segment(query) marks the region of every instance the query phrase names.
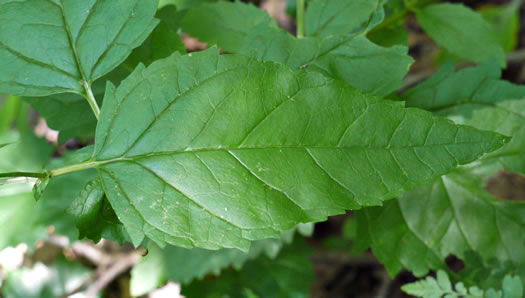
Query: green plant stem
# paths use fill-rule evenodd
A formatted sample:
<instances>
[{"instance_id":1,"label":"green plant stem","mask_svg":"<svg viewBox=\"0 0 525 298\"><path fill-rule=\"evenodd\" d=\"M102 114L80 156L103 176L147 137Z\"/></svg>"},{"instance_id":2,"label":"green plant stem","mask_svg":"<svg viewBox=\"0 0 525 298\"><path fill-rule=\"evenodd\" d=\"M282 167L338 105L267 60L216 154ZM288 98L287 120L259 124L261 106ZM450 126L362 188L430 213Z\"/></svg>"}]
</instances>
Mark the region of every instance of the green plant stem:
<instances>
[{"instance_id":1,"label":"green plant stem","mask_svg":"<svg viewBox=\"0 0 525 298\"><path fill-rule=\"evenodd\" d=\"M63 175L74 172L88 169L93 168L101 164L104 164L104 162L88 161L90 162L85 162L68 166L56 169L50 171L49 174L50 177L54 177Z\"/></svg>"},{"instance_id":2,"label":"green plant stem","mask_svg":"<svg viewBox=\"0 0 525 298\"><path fill-rule=\"evenodd\" d=\"M297 13L296 11L297 17L297 38L303 38L304 36L304 13L305 9L304 8L305 4L304 0L297 0Z\"/></svg>"},{"instance_id":3,"label":"green plant stem","mask_svg":"<svg viewBox=\"0 0 525 298\"><path fill-rule=\"evenodd\" d=\"M117 158L113 159L100 161L88 161L56 169L49 171L49 177L54 177L59 176L78 171L80 171L88 169L95 168L102 165L116 162L121 161L128 161L132 159L126 158Z\"/></svg>"},{"instance_id":4,"label":"green plant stem","mask_svg":"<svg viewBox=\"0 0 525 298\"><path fill-rule=\"evenodd\" d=\"M38 178L45 178L47 175L47 173L43 173L27 172L10 172L8 173L0 173L0 178L15 178L19 177Z\"/></svg>"},{"instance_id":5,"label":"green plant stem","mask_svg":"<svg viewBox=\"0 0 525 298\"><path fill-rule=\"evenodd\" d=\"M88 82L84 81L83 80L83 85L86 93L85 96L97 120L99 119L100 112L100 108L99 108L97 103L90 86L89 86Z\"/></svg>"}]
</instances>

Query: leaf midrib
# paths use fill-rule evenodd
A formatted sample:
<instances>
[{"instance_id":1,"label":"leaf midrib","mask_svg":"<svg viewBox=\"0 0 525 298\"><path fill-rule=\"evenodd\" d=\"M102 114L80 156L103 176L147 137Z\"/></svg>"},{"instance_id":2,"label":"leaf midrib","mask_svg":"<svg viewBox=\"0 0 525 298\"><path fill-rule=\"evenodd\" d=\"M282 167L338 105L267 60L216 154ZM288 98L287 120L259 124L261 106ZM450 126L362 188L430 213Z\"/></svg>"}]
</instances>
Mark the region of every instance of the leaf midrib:
<instances>
[{"instance_id":1,"label":"leaf midrib","mask_svg":"<svg viewBox=\"0 0 525 298\"><path fill-rule=\"evenodd\" d=\"M282 150L301 149L308 150L312 149L323 150L353 150L357 149L368 150L383 150L406 149L429 148L458 145L469 145L491 143L486 141L484 142L460 142L440 144L424 145L390 147L354 146L307 146L309 145L301 146L277 146L245 147L212 147L184 150L185 149L150 153L146 154L141 154L130 156L121 156L105 159L96 159L91 162L101 164L105 164L124 161L130 161L152 157L188 153L211 152L222 152L248 150Z\"/></svg>"},{"instance_id":2,"label":"leaf midrib","mask_svg":"<svg viewBox=\"0 0 525 298\"><path fill-rule=\"evenodd\" d=\"M87 79L83 70L81 66L79 57L76 48L75 41L74 43L69 23L67 20L64 9L63 4L63 0L60 0L60 4L56 3L53 1L49 0L49 2L59 7L61 13L64 26L64 30L65 30L67 35L69 44L71 48L72 53L75 59L77 69L81 77L81 79L87 83L90 83ZM87 94L87 90L83 90L86 92Z\"/></svg>"}]
</instances>

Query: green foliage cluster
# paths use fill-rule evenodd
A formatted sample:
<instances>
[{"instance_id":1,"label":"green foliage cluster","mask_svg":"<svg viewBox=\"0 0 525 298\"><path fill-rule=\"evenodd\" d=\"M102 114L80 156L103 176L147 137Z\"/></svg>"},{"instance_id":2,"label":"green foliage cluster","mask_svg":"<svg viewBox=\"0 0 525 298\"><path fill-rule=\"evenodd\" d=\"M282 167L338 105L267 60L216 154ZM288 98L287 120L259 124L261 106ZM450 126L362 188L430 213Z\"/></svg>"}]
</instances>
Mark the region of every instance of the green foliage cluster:
<instances>
[{"instance_id":1,"label":"green foliage cluster","mask_svg":"<svg viewBox=\"0 0 525 298\"><path fill-rule=\"evenodd\" d=\"M32 248L36 240L46 238L48 226L73 240L103 238L149 248L149 255L132 270L131 294L144 295L169 280L183 284L183 293L191 297L305 297L313 275L308 257L313 253L301 236L310 235L315 222L356 209L355 250L371 249L394 277L403 267L420 277L437 270L438 275L404 287L407 293L427 297L522 297L525 277L525 206L522 202L499 200L485 190L484 180L503 169L525 175L525 88L500 79L507 53L516 47L519 2L478 12L459 4L422 0L317 0L307 1L306 11L299 10L297 36L283 30L265 11L238 1L138 0L118 1L110 0L0 0L0 93L9 95L0 112L0 226L0 249L25 242ZM440 60L477 64L457 71L453 62L446 63L432 77L400 93L413 59L408 54L408 35L402 24L412 13L428 36L441 48ZM50 272L55 276L32 293L18 294L24 272L12 272L6 280L6 297L64 294L66 278L59 278L66 268L85 276L85 271L62 259ZM54 147L34 135L28 120L29 104L59 135L59 145L73 138L92 145L52 158ZM208 50L188 54L180 37L182 32L208 44ZM451 272L444 261L452 253L467 264L461 273ZM202 278L210 274L221 275L215 282ZM452 288L449 276L458 283Z\"/></svg>"}]
</instances>

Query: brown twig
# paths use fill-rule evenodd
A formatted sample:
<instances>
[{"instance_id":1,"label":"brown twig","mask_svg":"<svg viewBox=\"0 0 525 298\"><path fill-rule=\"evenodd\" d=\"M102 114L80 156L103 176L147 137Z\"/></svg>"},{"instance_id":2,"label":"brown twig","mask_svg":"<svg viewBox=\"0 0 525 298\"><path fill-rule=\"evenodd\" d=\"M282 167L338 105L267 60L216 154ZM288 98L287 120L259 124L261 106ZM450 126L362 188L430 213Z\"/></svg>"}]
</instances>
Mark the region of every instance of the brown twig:
<instances>
[{"instance_id":1,"label":"brown twig","mask_svg":"<svg viewBox=\"0 0 525 298\"><path fill-rule=\"evenodd\" d=\"M83 257L92 263L97 266L95 273L74 290L64 295L66 297L81 291L87 287L86 294L88 298L94 297L110 283L121 274L138 263L142 257L143 251L139 249L124 253L110 254L99 248L91 242L73 242L70 248L70 242L67 237L56 235L51 235L46 241L51 244L64 249L70 249L75 256Z\"/></svg>"},{"instance_id":2,"label":"brown twig","mask_svg":"<svg viewBox=\"0 0 525 298\"><path fill-rule=\"evenodd\" d=\"M95 297L99 291L103 289L117 277L124 272L138 263L142 259L142 254L139 250L135 250L130 253L123 256L117 257L115 261L111 265L106 268L102 267L98 269L99 273L94 283L87 288L86 295L87 298Z\"/></svg>"}]
</instances>

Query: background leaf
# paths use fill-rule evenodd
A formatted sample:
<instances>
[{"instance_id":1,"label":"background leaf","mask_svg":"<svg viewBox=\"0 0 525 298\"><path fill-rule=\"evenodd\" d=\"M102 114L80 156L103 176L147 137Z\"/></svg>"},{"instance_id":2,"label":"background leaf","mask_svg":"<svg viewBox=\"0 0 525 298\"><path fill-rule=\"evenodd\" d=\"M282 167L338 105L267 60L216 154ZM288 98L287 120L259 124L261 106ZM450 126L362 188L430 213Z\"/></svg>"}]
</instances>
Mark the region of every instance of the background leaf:
<instances>
[{"instance_id":1,"label":"background leaf","mask_svg":"<svg viewBox=\"0 0 525 298\"><path fill-rule=\"evenodd\" d=\"M353 1L331 0L314 0L309 3L305 18L305 30L307 36L325 36L350 33L357 30L368 23L370 15L372 15L380 4L379 0L363 0Z\"/></svg>"},{"instance_id":2,"label":"background leaf","mask_svg":"<svg viewBox=\"0 0 525 298\"><path fill-rule=\"evenodd\" d=\"M239 2L235 3L221 2L214 4L206 4L190 10L183 19L182 30L211 45L216 44L225 51L252 55L263 61L271 61L284 63L294 68L304 68L309 71L321 72L325 75L342 80L363 91L379 95L387 95L403 85L402 79L406 74L413 60L408 55L408 48L400 46L385 48L376 45L369 41L363 34L382 18L382 8L374 1L366 1L367 5L374 3L374 10L366 9L367 15L359 15L358 19L376 20L358 28L361 34L353 33L304 38L298 39L275 25L266 13L253 7ZM344 1L326 1L328 10L333 11L340 7ZM226 36L224 27L243 28L234 35ZM320 0L313 9L322 4ZM379 80L377 73L383 74Z\"/></svg>"},{"instance_id":3,"label":"background leaf","mask_svg":"<svg viewBox=\"0 0 525 298\"><path fill-rule=\"evenodd\" d=\"M132 49L140 45L158 23L153 17L157 6L157 0L135 1L93 0L80 2L68 0L58 2L41 0L26 2L7 0L0 3L0 27L4 28L0 35L0 92L26 96L41 96L67 92L86 94L82 82L90 83L106 74L119 65L130 54Z\"/></svg>"},{"instance_id":4,"label":"background leaf","mask_svg":"<svg viewBox=\"0 0 525 298\"><path fill-rule=\"evenodd\" d=\"M263 256L254 260L247 262L240 272L224 272L217 280L208 280L196 281L188 286L183 288L182 294L191 297L222 297L225 295L231 295L237 297L253 297L253 295L260 297L305 297L309 296L309 290L308 285L313 281L313 276L311 264L308 258L313 252L302 239L297 239L293 244L285 247L276 259L272 259ZM252 296L247 295L251 292Z\"/></svg>"},{"instance_id":5,"label":"background leaf","mask_svg":"<svg viewBox=\"0 0 525 298\"><path fill-rule=\"evenodd\" d=\"M388 202L382 207L368 208L358 212L359 230L357 239L363 244L370 245L377 256L393 276L405 267L417 276L423 276L431 269L445 268L444 259L451 254L468 261L467 255L473 252L481 256L486 266L494 259L514 270L525 264L524 243L520 240L525 237L524 230L525 220L522 215L525 211L525 206L522 202L497 200L484 190L475 179L464 173L448 174L439 179L432 185L422 187L406 194L400 199Z\"/></svg>"},{"instance_id":6,"label":"background leaf","mask_svg":"<svg viewBox=\"0 0 525 298\"><path fill-rule=\"evenodd\" d=\"M504 51L492 26L484 20L480 14L460 4L442 3L430 5L417 12L417 19L425 31L437 44L451 52L451 53L467 60L479 63L495 57L501 66L506 66Z\"/></svg>"},{"instance_id":7,"label":"background leaf","mask_svg":"<svg viewBox=\"0 0 525 298\"><path fill-rule=\"evenodd\" d=\"M248 253L235 249L206 250L198 248L188 249L172 246L168 246L162 249L152 243L148 244L148 254L138 265L133 268L132 273L131 286L133 296L139 296L145 294L159 286L167 280L179 283L183 283L187 284L196 278L201 279L210 274L216 275L220 275L222 270L232 267L237 270L241 269L245 262L264 256L272 259L276 257L284 246L289 245L293 240L296 228L282 232L280 239L269 239L254 241ZM303 230L307 230L313 228L313 224L300 225L296 230L302 235L307 236Z\"/></svg>"}]
</instances>

